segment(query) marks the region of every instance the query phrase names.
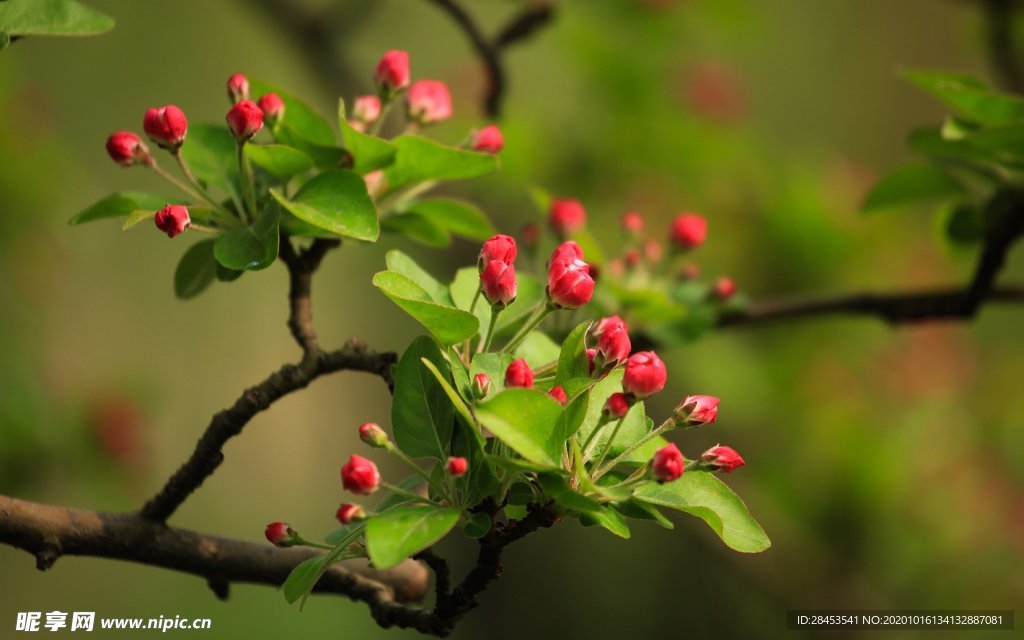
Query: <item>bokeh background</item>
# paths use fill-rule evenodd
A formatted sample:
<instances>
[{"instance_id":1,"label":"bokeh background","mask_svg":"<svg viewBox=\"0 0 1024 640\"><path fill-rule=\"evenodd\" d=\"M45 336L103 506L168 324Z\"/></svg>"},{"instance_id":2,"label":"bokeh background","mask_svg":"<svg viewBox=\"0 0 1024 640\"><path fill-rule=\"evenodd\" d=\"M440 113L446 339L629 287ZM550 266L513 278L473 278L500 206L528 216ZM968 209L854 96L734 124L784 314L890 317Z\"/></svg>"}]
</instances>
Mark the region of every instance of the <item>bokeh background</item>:
<instances>
[{"instance_id":1,"label":"bokeh background","mask_svg":"<svg viewBox=\"0 0 1024 640\"><path fill-rule=\"evenodd\" d=\"M774 540L772 549L755 557L731 553L700 521L680 516L676 532L638 525L630 542L570 523L540 533L509 549L504 576L456 631L457 638L803 637L785 630L785 611L796 608L1012 608L1024 601L1024 337L1021 309L989 306L976 321L892 329L872 319L818 319L722 331L663 354L670 367L669 389L653 402L652 413L665 414L687 392L723 397L719 423L680 442L690 455L720 441L740 449L749 464L727 478ZM290 88L330 116L337 96L369 92L374 61L389 47L410 50L415 76L441 78L451 84L458 116L435 133L453 143L480 122L481 70L465 39L446 16L424 0L309 1L310 11L330 6L339 32L331 52L312 54L257 2L89 0L119 22L108 35L85 39L28 39L0 53L0 492L40 501L109 510L135 509L188 454L210 415L297 352L285 329L285 270L278 265L182 303L173 298L172 272L189 236L172 241L145 228L123 233L115 221L68 228L69 215L115 189L162 187L145 172L114 167L102 149L109 131L140 126L145 108L175 102L195 121L220 122L226 109L223 80L237 70ZM537 218L527 184L584 201L597 236L615 249L621 212L636 209L659 231L678 210L698 210L710 218L710 240L697 256L705 274L730 273L750 296L907 288L963 281L974 255L944 246L928 210L859 217L857 204L874 177L906 161L905 132L943 117L941 107L897 78L899 66L950 68L987 75L983 23L973 3L948 0L580 0L561 2L554 23L506 56L510 87L503 123L507 141L501 174L460 186L456 192L479 201L504 231ZM227 463L173 519L180 526L260 541L265 522L285 518L309 535L329 531L341 493L336 469L359 446L354 427L363 420L389 421L388 390L369 376L342 372L273 406L226 447ZM216 637L377 638L415 635L377 629L362 604L315 596L301 614L271 588L237 585L223 604L197 578L124 563L68 557L42 575L27 554L0 546L0 637L12 637L17 611L96 611L100 616L210 616ZM391 238L374 247L347 247L329 257L315 283L315 313L323 344L338 345L354 334L380 349L401 350L418 330L369 284L387 248L401 247L443 275L474 259L475 245L430 251ZM489 31L498 28L519 2L463 1ZM441 547L465 566L475 548L455 535ZM1003 277L1024 272L1018 251Z\"/></svg>"}]
</instances>

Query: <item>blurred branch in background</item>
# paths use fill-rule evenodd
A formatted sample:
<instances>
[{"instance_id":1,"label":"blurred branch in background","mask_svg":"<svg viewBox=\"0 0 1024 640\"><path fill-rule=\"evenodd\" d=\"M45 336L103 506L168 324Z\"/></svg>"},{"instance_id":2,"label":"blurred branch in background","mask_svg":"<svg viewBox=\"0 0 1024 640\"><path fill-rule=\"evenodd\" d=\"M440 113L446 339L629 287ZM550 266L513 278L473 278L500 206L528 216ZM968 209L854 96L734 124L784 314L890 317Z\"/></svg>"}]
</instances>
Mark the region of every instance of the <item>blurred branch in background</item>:
<instances>
[{"instance_id":1,"label":"blurred branch in background","mask_svg":"<svg viewBox=\"0 0 1024 640\"><path fill-rule=\"evenodd\" d=\"M1016 14L1021 6L1020 0L980 0L986 15L986 26L990 60L1002 83L1008 89L1017 93L1024 93L1024 63L1022 63L1019 45L1015 28Z\"/></svg>"}]
</instances>

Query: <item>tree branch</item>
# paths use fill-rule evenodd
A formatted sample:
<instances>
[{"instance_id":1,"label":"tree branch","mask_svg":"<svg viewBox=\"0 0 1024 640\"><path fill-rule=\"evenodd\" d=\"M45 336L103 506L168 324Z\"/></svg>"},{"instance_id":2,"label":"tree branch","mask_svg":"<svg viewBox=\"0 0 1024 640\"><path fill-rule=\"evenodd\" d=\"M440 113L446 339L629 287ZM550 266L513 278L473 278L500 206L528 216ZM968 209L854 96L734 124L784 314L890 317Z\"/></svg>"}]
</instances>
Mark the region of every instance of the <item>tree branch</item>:
<instances>
[{"instance_id":1,"label":"tree branch","mask_svg":"<svg viewBox=\"0 0 1024 640\"><path fill-rule=\"evenodd\" d=\"M999 75L1002 83L1008 90L1018 93L1024 93L1024 71L1015 39L1016 18L1015 13L1020 7L1019 0L981 0L986 16L986 24L989 48L989 55L991 63Z\"/></svg>"},{"instance_id":2,"label":"tree branch","mask_svg":"<svg viewBox=\"0 0 1024 640\"><path fill-rule=\"evenodd\" d=\"M205 578L220 596L227 596L227 585L234 583L281 585L295 566L320 552L312 549L297 547L282 549L269 545L213 536L167 526L132 513L106 513L40 504L0 495L0 541L35 555L37 568L46 571L62 555L89 556L129 561L184 572ZM315 587L315 592L338 594L369 604L374 616L400 626L412 626L428 612L406 603L420 600L426 592L428 574L424 566L411 559L387 572L372 569L365 561L350 561L332 566Z\"/></svg>"}]
</instances>

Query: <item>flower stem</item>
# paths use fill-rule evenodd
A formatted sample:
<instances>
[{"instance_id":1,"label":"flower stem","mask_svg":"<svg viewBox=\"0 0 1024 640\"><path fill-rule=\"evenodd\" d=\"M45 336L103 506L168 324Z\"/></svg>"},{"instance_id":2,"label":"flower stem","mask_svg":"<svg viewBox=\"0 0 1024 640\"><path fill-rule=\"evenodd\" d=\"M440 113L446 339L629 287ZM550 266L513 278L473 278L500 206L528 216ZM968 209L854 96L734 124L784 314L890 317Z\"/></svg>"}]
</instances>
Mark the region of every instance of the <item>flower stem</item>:
<instances>
[{"instance_id":1,"label":"flower stem","mask_svg":"<svg viewBox=\"0 0 1024 640\"><path fill-rule=\"evenodd\" d=\"M387 483L381 481L380 486L388 491L408 498L420 502L436 506L440 506L438 503L428 498Z\"/></svg>"},{"instance_id":2,"label":"flower stem","mask_svg":"<svg viewBox=\"0 0 1024 640\"><path fill-rule=\"evenodd\" d=\"M502 350L502 352L512 352L554 309L549 305L547 301L542 301L538 306L538 310L531 319L519 331Z\"/></svg>"},{"instance_id":3,"label":"flower stem","mask_svg":"<svg viewBox=\"0 0 1024 640\"><path fill-rule=\"evenodd\" d=\"M221 211L221 206L208 195L193 174L181 154L181 148L179 147L173 151L173 155L182 173L193 187L197 195L217 210Z\"/></svg>"},{"instance_id":4,"label":"flower stem","mask_svg":"<svg viewBox=\"0 0 1024 640\"><path fill-rule=\"evenodd\" d=\"M604 461L611 449L614 441L618 434L625 419L625 414L617 420L609 438L606 442L600 454L595 461L592 468L598 469Z\"/></svg>"},{"instance_id":5,"label":"flower stem","mask_svg":"<svg viewBox=\"0 0 1024 640\"><path fill-rule=\"evenodd\" d=\"M618 456L598 471L592 476L595 483L597 480L624 460L632 453L652 439L673 428L674 424L674 418L670 418L657 428L653 430L632 444Z\"/></svg>"},{"instance_id":6,"label":"flower stem","mask_svg":"<svg viewBox=\"0 0 1024 640\"><path fill-rule=\"evenodd\" d=\"M448 490L451 486L441 487L434 483L429 475L407 455L403 452L394 444L390 442L385 447L388 452L394 455L411 469L415 473L425 480L429 486L451 503L451 499ZM404 490L399 490L398 493Z\"/></svg>"},{"instance_id":7,"label":"flower stem","mask_svg":"<svg viewBox=\"0 0 1024 640\"><path fill-rule=\"evenodd\" d=\"M489 350L496 331L496 326L498 318L503 309L495 305L491 307L492 312L487 333L484 340L483 339L477 349L477 353L486 352Z\"/></svg>"},{"instance_id":8,"label":"flower stem","mask_svg":"<svg viewBox=\"0 0 1024 640\"><path fill-rule=\"evenodd\" d=\"M243 220L248 223L250 218L255 219L256 215L255 192L252 178L247 161L244 154L244 141L240 141L237 145L237 159L239 178L245 202L244 209L248 210L248 217L243 211Z\"/></svg>"},{"instance_id":9,"label":"flower stem","mask_svg":"<svg viewBox=\"0 0 1024 640\"><path fill-rule=\"evenodd\" d=\"M161 168L154 160L151 164L146 165L158 175L166 180L193 199L200 200L205 200L202 196L190 187Z\"/></svg>"}]
</instances>

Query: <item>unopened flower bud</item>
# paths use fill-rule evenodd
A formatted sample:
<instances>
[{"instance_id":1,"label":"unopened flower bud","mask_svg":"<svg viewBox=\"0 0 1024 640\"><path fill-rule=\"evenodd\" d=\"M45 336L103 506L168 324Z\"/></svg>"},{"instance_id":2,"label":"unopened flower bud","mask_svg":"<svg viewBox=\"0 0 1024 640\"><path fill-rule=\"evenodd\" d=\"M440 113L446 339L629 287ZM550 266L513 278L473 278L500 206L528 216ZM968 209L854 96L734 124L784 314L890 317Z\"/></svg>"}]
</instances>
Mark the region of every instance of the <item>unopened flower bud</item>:
<instances>
[{"instance_id":1,"label":"unopened flower bud","mask_svg":"<svg viewBox=\"0 0 1024 640\"><path fill-rule=\"evenodd\" d=\"M362 441L372 447L378 448L382 448L386 447L389 441L388 437L384 430L377 424L373 422L365 422L359 428L359 436Z\"/></svg>"},{"instance_id":2,"label":"unopened flower bud","mask_svg":"<svg viewBox=\"0 0 1024 640\"><path fill-rule=\"evenodd\" d=\"M720 399L714 396L702 395L687 396L675 409L674 416L677 424L694 427L714 423L717 417Z\"/></svg>"},{"instance_id":3,"label":"unopened flower bud","mask_svg":"<svg viewBox=\"0 0 1024 640\"><path fill-rule=\"evenodd\" d=\"M496 154L502 150L504 145L504 138L502 133L498 126L494 125L490 125L471 133L470 147L475 151Z\"/></svg>"},{"instance_id":4,"label":"unopened flower bud","mask_svg":"<svg viewBox=\"0 0 1024 640\"><path fill-rule=\"evenodd\" d=\"M407 96L407 114L409 119L424 125L436 123L450 118L452 114L451 98L447 85L443 82L431 80L420 80L413 84L409 89Z\"/></svg>"},{"instance_id":5,"label":"unopened flower bud","mask_svg":"<svg viewBox=\"0 0 1024 640\"><path fill-rule=\"evenodd\" d=\"M579 201L572 199L554 199L551 203L548 218L548 222L551 229L562 238L570 235L584 226L587 218L585 209Z\"/></svg>"},{"instance_id":6,"label":"unopened flower bud","mask_svg":"<svg viewBox=\"0 0 1024 640\"><path fill-rule=\"evenodd\" d=\"M714 297L723 302L731 298L736 292L736 287L735 283L731 278L724 276L716 280L713 290Z\"/></svg>"},{"instance_id":7,"label":"unopened flower bud","mask_svg":"<svg viewBox=\"0 0 1024 640\"><path fill-rule=\"evenodd\" d=\"M595 282L591 274L590 266L579 258L570 258L570 252L574 251L574 247L567 242L557 248L552 255L548 272L548 282L546 290L549 301L560 308L575 309L589 302L593 294Z\"/></svg>"},{"instance_id":8,"label":"unopened flower bud","mask_svg":"<svg viewBox=\"0 0 1024 640\"><path fill-rule=\"evenodd\" d=\"M602 319L596 326L593 335L597 336L597 345L595 363L595 367L600 370L613 368L626 361L629 356L632 346L625 325L618 316Z\"/></svg>"},{"instance_id":9,"label":"unopened flower bud","mask_svg":"<svg viewBox=\"0 0 1024 640\"><path fill-rule=\"evenodd\" d=\"M187 131L187 119L181 109L173 105L168 105L163 107L148 109L144 115L143 128L150 139L160 147L173 151L180 147L184 141Z\"/></svg>"},{"instance_id":10,"label":"unopened flower bud","mask_svg":"<svg viewBox=\"0 0 1024 640\"><path fill-rule=\"evenodd\" d=\"M466 458L462 457L450 457L447 462L446 467L447 474L453 477L457 478L465 475L468 470L468 462Z\"/></svg>"},{"instance_id":11,"label":"unopened flower bud","mask_svg":"<svg viewBox=\"0 0 1024 640\"><path fill-rule=\"evenodd\" d=\"M624 391L640 399L646 398L662 390L666 384L667 376L667 369L659 357L652 351L635 353L627 360L622 382Z\"/></svg>"},{"instance_id":12,"label":"unopened flower bud","mask_svg":"<svg viewBox=\"0 0 1024 640\"><path fill-rule=\"evenodd\" d=\"M616 420L626 415L630 407L630 402L626 395L620 392L617 392L610 395L606 401L602 409L602 415L609 420Z\"/></svg>"},{"instance_id":13,"label":"unopened flower bud","mask_svg":"<svg viewBox=\"0 0 1024 640\"><path fill-rule=\"evenodd\" d=\"M152 160L148 149L139 136L132 132L122 131L111 134L106 141L106 149L110 157L118 164L124 167L140 164L149 164Z\"/></svg>"},{"instance_id":14,"label":"unopened flower bud","mask_svg":"<svg viewBox=\"0 0 1024 640\"><path fill-rule=\"evenodd\" d=\"M288 547L299 543L299 539L298 534L291 526L284 522L274 522L266 526L265 535L268 541L278 547Z\"/></svg>"},{"instance_id":15,"label":"unopened flower bud","mask_svg":"<svg viewBox=\"0 0 1024 640\"><path fill-rule=\"evenodd\" d=\"M621 219L621 225L624 231L634 236L638 236L643 231L644 225L644 219L638 212L626 212Z\"/></svg>"},{"instance_id":16,"label":"unopened flower bud","mask_svg":"<svg viewBox=\"0 0 1024 640\"><path fill-rule=\"evenodd\" d=\"M285 110L285 105L282 99L275 93L268 93L261 96L258 101L257 106L262 113L262 116L268 124L272 126L283 117ZM258 131L260 127L258 125L255 130Z\"/></svg>"},{"instance_id":17,"label":"unopened flower bud","mask_svg":"<svg viewBox=\"0 0 1024 640\"><path fill-rule=\"evenodd\" d=\"M473 388L474 397L479 400L484 398L490 393L491 387L491 380L490 376L484 373L474 375Z\"/></svg>"},{"instance_id":18,"label":"unopened flower bud","mask_svg":"<svg viewBox=\"0 0 1024 640\"><path fill-rule=\"evenodd\" d=\"M380 483L380 474L375 464L370 460L361 456L353 454L348 461L341 469L341 477L344 488L359 495L369 495L376 491Z\"/></svg>"},{"instance_id":19,"label":"unopened flower bud","mask_svg":"<svg viewBox=\"0 0 1024 640\"><path fill-rule=\"evenodd\" d=\"M501 234L496 234L484 242L478 260L478 268L481 272L491 261L498 261L510 264L514 263L517 256L517 247L515 239L510 236Z\"/></svg>"},{"instance_id":20,"label":"unopened flower bud","mask_svg":"<svg viewBox=\"0 0 1024 640\"><path fill-rule=\"evenodd\" d=\"M227 85L227 90L229 99L232 104L249 99L249 83L247 77L240 73L235 73L228 78Z\"/></svg>"},{"instance_id":21,"label":"unopened flower bud","mask_svg":"<svg viewBox=\"0 0 1024 640\"><path fill-rule=\"evenodd\" d=\"M383 55L378 64L375 71L375 80L382 94L386 96L408 87L411 78L408 53L400 50L390 50Z\"/></svg>"},{"instance_id":22,"label":"unopened flower bud","mask_svg":"<svg viewBox=\"0 0 1024 640\"><path fill-rule=\"evenodd\" d=\"M367 95L356 98L353 104L352 116L355 121L363 125L371 125L379 118L382 106L379 98L374 95Z\"/></svg>"},{"instance_id":23,"label":"unopened flower bud","mask_svg":"<svg viewBox=\"0 0 1024 640\"><path fill-rule=\"evenodd\" d=\"M520 358L512 362L506 370L505 377L505 383L506 387L511 387L532 388L534 380L534 374L525 359Z\"/></svg>"},{"instance_id":24,"label":"unopened flower bud","mask_svg":"<svg viewBox=\"0 0 1024 640\"><path fill-rule=\"evenodd\" d=\"M676 247L682 250L694 249L704 243L707 232L707 223L703 217L694 213L684 213L679 215L672 221L671 236Z\"/></svg>"},{"instance_id":25,"label":"unopened flower bud","mask_svg":"<svg viewBox=\"0 0 1024 640\"><path fill-rule=\"evenodd\" d=\"M654 456L651 462L651 470L652 474L658 483L662 483L674 481L683 475L685 468L685 461L680 451L674 443L670 443L657 451Z\"/></svg>"},{"instance_id":26,"label":"unopened flower bud","mask_svg":"<svg viewBox=\"0 0 1024 640\"><path fill-rule=\"evenodd\" d=\"M568 400L566 392L562 386L554 386L548 393L549 396L554 399L558 402L563 406L565 406Z\"/></svg>"},{"instance_id":27,"label":"unopened flower bud","mask_svg":"<svg viewBox=\"0 0 1024 640\"><path fill-rule=\"evenodd\" d=\"M714 471L721 470L727 473L745 464L743 458L733 449L727 446L717 445L704 452L701 456L701 462L703 467Z\"/></svg>"},{"instance_id":28,"label":"unopened flower bud","mask_svg":"<svg viewBox=\"0 0 1024 640\"><path fill-rule=\"evenodd\" d=\"M596 349L588 348L585 353L588 360L589 370L589 374L591 375L594 373L595 369Z\"/></svg>"},{"instance_id":29,"label":"unopened flower bud","mask_svg":"<svg viewBox=\"0 0 1024 640\"><path fill-rule=\"evenodd\" d=\"M360 505L349 503L345 503L340 505L336 513L336 519L343 525L347 525L364 520L367 516L365 511Z\"/></svg>"},{"instance_id":30,"label":"unopened flower bud","mask_svg":"<svg viewBox=\"0 0 1024 640\"><path fill-rule=\"evenodd\" d=\"M480 274L481 289L485 298L494 307L503 309L513 302L516 298L518 286L515 269L513 265L497 260L490 261Z\"/></svg>"},{"instance_id":31,"label":"unopened flower bud","mask_svg":"<svg viewBox=\"0 0 1024 640\"><path fill-rule=\"evenodd\" d=\"M226 116L226 121L231 132L239 142L245 142L252 138L262 127L264 113L256 103L247 100L239 102L231 107Z\"/></svg>"},{"instance_id":32,"label":"unopened flower bud","mask_svg":"<svg viewBox=\"0 0 1024 640\"><path fill-rule=\"evenodd\" d=\"M173 238L187 230L191 225L190 217L186 206L167 204L164 208L156 212L154 216L154 221L157 228L167 234L169 238Z\"/></svg>"}]
</instances>

